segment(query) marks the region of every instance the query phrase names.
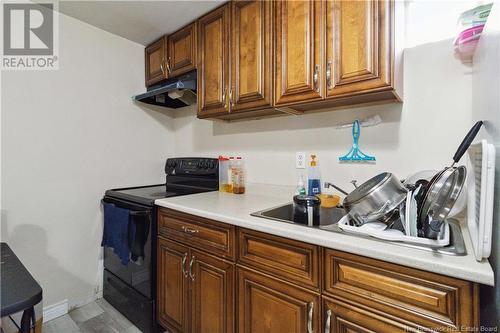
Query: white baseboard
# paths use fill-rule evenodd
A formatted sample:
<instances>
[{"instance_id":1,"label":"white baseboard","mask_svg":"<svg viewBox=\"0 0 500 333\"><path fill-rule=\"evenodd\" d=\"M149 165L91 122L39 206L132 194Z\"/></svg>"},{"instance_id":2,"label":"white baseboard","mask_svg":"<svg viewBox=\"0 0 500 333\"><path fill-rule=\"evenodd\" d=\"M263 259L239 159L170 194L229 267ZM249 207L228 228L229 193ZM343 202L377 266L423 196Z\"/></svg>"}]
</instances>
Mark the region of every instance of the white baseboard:
<instances>
[{"instance_id":1,"label":"white baseboard","mask_svg":"<svg viewBox=\"0 0 500 333\"><path fill-rule=\"evenodd\" d=\"M65 300L60 302L43 308L43 321L44 323L51 320L64 315L68 313L68 307L69 309L68 300Z\"/></svg>"},{"instance_id":2,"label":"white baseboard","mask_svg":"<svg viewBox=\"0 0 500 333\"><path fill-rule=\"evenodd\" d=\"M84 298L74 301L70 302L68 300L64 300L55 304L47 306L43 308L43 322L46 322L66 314L71 310L84 306L98 299L103 297L102 294L103 292L101 288L94 293Z\"/></svg>"},{"instance_id":3,"label":"white baseboard","mask_svg":"<svg viewBox=\"0 0 500 333\"><path fill-rule=\"evenodd\" d=\"M97 293L93 293L84 298L77 300L74 301L69 304L69 311L82 307L88 304L93 302L99 298L99 296L98 291Z\"/></svg>"}]
</instances>

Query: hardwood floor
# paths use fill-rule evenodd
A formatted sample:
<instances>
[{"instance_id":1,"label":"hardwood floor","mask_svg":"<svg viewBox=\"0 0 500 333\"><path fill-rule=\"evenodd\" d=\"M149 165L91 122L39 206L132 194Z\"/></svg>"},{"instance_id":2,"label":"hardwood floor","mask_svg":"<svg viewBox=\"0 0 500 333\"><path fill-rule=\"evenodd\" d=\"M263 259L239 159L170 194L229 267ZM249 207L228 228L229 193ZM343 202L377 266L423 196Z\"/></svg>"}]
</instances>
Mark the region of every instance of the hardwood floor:
<instances>
[{"instance_id":1,"label":"hardwood floor","mask_svg":"<svg viewBox=\"0 0 500 333\"><path fill-rule=\"evenodd\" d=\"M119 312L103 299L100 299L96 301L74 310L68 314L49 321L43 324L43 333L131 333L138 333L142 332Z\"/></svg>"}]
</instances>

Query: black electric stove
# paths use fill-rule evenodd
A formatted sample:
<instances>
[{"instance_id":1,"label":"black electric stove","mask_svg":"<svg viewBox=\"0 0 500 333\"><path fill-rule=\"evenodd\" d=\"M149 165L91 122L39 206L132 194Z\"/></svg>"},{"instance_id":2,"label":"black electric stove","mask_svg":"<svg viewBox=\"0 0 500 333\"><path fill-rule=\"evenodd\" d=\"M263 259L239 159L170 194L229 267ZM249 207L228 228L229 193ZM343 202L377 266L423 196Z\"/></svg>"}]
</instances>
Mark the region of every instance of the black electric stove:
<instances>
[{"instance_id":1,"label":"black electric stove","mask_svg":"<svg viewBox=\"0 0 500 333\"><path fill-rule=\"evenodd\" d=\"M168 158L165 165L166 183L162 184L106 190L102 205L112 205L129 210L129 218L128 223L135 223L135 230L141 230L143 236L138 244L134 239L134 244L128 244L132 248L143 247L144 256L134 261L129 261L125 266L111 248L104 247L104 274L103 295L105 299L144 332L159 332L156 320L156 264L157 210L154 204L155 200L164 198L218 190L218 160L213 158Z\"/></svg>"}]
</instances>

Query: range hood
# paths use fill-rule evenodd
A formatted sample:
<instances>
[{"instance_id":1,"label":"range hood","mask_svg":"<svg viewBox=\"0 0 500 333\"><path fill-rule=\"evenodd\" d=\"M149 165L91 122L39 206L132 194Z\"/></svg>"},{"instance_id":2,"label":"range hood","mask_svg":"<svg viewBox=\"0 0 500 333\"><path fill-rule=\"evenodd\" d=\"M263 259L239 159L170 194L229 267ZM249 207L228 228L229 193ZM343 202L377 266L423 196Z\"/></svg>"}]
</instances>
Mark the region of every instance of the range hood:
<instances>
[{"instance_id":1,"label":"range hood","mask_svg":"<svg viewBox=\"0 0 500 333\"><path fill-rule=\"evenodd\" d=\"M197 87L196 74L196 70L148 88L147 92L132 97L133 100L149 104L172 108L178 108L190 105L196 103L196 91Z\"/></svg>"}]
</instances>

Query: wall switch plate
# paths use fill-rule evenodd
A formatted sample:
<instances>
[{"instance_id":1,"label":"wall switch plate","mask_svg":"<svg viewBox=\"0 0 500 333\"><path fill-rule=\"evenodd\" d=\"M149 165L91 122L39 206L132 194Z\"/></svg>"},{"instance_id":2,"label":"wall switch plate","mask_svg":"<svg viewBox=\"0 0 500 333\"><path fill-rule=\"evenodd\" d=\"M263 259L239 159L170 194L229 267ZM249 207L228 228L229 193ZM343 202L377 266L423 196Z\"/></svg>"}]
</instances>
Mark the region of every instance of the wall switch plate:
<instances>
[{"instance_id":1,"label":"wall switch plate","mask_svg":"<svg viewBox=\"0 0 500 333\"><path fill-rule=\"evenodd\" d=\"M306 156L305 152L296 152L296 168L299 169L305 169L306 167Z\"/></svg>"}]
</instances>

